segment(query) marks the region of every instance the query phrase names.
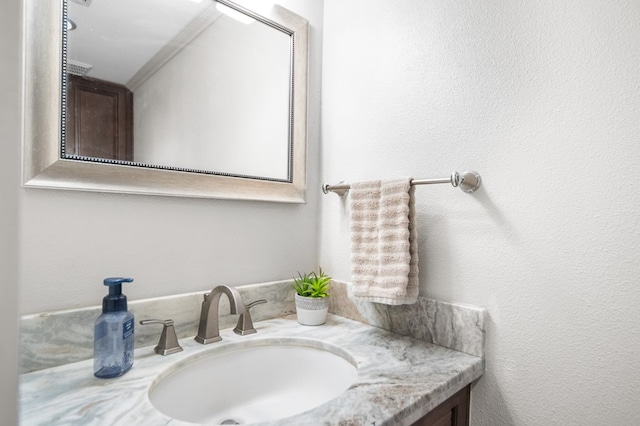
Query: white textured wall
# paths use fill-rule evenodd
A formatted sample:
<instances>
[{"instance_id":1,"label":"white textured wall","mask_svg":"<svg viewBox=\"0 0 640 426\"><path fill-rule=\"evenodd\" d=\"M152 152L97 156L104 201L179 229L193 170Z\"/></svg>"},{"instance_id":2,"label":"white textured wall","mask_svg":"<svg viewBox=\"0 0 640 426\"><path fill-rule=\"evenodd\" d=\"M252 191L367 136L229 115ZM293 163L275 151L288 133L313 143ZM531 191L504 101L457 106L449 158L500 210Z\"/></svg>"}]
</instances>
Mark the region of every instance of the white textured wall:
<instances>
[{"instance_id":1,"label":"white textured wall","mask_svg":"<svg viewBox=\"0 0 640 426\"><path fill-rule=\"evenodd\" d=\"M0 7L0 85L0 144L2 152L0 156L0 228L0 288L2 304L0 311L0 323L2 327L2 343L0 345L0 409L2 424L9 425L17 424L17 391L18 321L17 299L18 295L18 222L19 218L18 193L20 178L20 87L21 83L20 72L21 54L19 41L20 37L20 0L5 0Z\"/></svg>"},{"instance_id":2,"label":"white textured wall","mask_svg":"<svg viewBox=\"0 0 640 426\"><path fill-rule=\"evenodd\" d=\"M316 267L317 256L318 160L319 151L322 3L314 0L286 0L278 3L309 19L311 51L308 142L309 148L307 204L302 205L111 194L34 189L20 189L21 213L19 258L22 273L19 285L21 299L20 314L98 304L106 292L102 282L103 277L118 275L132 276L136 281L124 290L130 300L194 291L206 290L223 283L234 285L293 278L298 270L310 270ZM12 159L19 164L21 156L12 153Z\"/></svg>"},{"instance_id":3,"label":"white textured wall","mask_svg":"<svg viewBox=\"0 0 640 426\"><path fill-rule=\"evenodd\" d=\"M640 417L638 394L640 379L640 286L640 185L636 176L640 162L640 2L634 0L600 1L520 1L326 0L323 70L323 134L321 179L332 182L405 175L421 178L447 176L453 169L478 169L484 179L483 189L470 196L445 185L417 187L421 261L421 294L446 301L477 304L488 308L487 372L473 390L472 425L634 425ZM337 278L350 280L347 207L335 194L321 198L320 265Z\"/></svg>"}]
</instances>

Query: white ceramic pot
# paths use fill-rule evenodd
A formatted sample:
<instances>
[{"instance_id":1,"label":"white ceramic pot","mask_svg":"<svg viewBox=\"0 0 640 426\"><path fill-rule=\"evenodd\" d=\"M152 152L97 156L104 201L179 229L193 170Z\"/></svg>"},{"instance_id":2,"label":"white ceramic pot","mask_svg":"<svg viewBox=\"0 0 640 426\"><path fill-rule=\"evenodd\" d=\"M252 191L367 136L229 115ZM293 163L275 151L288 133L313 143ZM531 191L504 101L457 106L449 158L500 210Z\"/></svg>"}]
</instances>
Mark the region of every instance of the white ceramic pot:
<instances>
[{"instance_id":1,"label":"white ceramic pot","mask_svg":"<svg viewBox=\"0 0 640 426\"><path fill-rule=\"evenodd\" d=\"M312 326L324 324L326 321L328 309L328 298L320 298L302 297L295 293L295 298L297 317L298 322L303 325L308 325Z\"/></svg>"}]
</instances>

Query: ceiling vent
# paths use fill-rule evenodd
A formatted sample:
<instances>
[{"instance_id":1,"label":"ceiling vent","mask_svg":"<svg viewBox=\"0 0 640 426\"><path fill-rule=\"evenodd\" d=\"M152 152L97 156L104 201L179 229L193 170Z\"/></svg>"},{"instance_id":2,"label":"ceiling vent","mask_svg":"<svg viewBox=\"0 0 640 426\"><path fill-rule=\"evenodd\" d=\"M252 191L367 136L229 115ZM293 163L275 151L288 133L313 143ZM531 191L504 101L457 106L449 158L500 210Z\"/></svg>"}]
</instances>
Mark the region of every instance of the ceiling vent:
<instances>
[{"instance_id":1,"label":"ceiling vent","mask_svg":"<svg viewBox=\"0 0 640 426\"><path fill-rule=\"evenodd\" d=\"M90 65L75 61L69 60L67 62L67 73L70 74L84 77L93 67Z\"/></svg>"},{"instance_id":2,"label":"ceiling vent","mask_svg":"<svg viewBox=\"0 0 640 426\"><path fill-rule=\"evenodd\" d=\"M70 0L74 3L79 4L84 6L89 7L92 1L93 0Z\"/></svg>"}]
</instances>

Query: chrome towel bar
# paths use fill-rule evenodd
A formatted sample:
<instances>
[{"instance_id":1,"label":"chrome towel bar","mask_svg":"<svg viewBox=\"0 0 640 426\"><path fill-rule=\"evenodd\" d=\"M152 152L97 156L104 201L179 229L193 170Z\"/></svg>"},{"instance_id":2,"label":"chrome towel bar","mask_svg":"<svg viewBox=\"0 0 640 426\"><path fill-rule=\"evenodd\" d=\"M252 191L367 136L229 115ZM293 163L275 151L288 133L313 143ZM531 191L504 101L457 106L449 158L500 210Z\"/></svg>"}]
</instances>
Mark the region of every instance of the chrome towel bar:
<instances>
[{"instance_id":1,"label":"chrome towel bar","mask_svg":"<svg viewBox=\"0 0 640 426\"><path fill-rule=\"evenodd\" d=\"M412 179L410 183L412 186L417 185L450 183L454 187L459 187L463 192L471 193L477 190L481 184L481 176L476 171L465 171L461 172L453 171L450 177L446 178L422 179ZM327 183L322 184L322 190L324 194L328 194L329 192L333 192L343 197L350 188L350 184L344 183L341 182L335 185L330 185Z\"/></svg>"}]
</instances>

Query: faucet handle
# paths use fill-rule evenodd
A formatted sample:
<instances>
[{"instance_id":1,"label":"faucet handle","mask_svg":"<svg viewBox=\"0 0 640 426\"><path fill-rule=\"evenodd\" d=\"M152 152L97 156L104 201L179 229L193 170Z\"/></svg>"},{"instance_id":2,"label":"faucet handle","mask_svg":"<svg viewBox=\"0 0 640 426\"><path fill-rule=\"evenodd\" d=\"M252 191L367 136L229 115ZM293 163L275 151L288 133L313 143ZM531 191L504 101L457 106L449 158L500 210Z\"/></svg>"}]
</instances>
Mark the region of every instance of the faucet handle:
<instances>
[{"instance_id":1,"label":"faucet handle","mask_svg":"<svg viewBox=\"0 0 640 426\"><path fill-rule=\"evenodd\" d=\"M154 349L156 353L164 356L182 351L184 349L179 345L174 326L174 321L171 319L166 320L152 319L142 320L138 323L142 325L151 324L163 324L164 326L158 344Z\"/></svg>"},{"instance_id":2,"label":"faucet handle","mask_svg":"<svg viewBox=\"0 0 640 426\"><path fill-rule=\"evenodd\" d=\"M237 325L233 330L236 334L243 335L253 334L257 332L253 325L252 319L250 313L250 308L256 305L260 304L267 303L267 299L260 299L245 305L245 313L240 314Z\"/></svg>"}]
</instances>

